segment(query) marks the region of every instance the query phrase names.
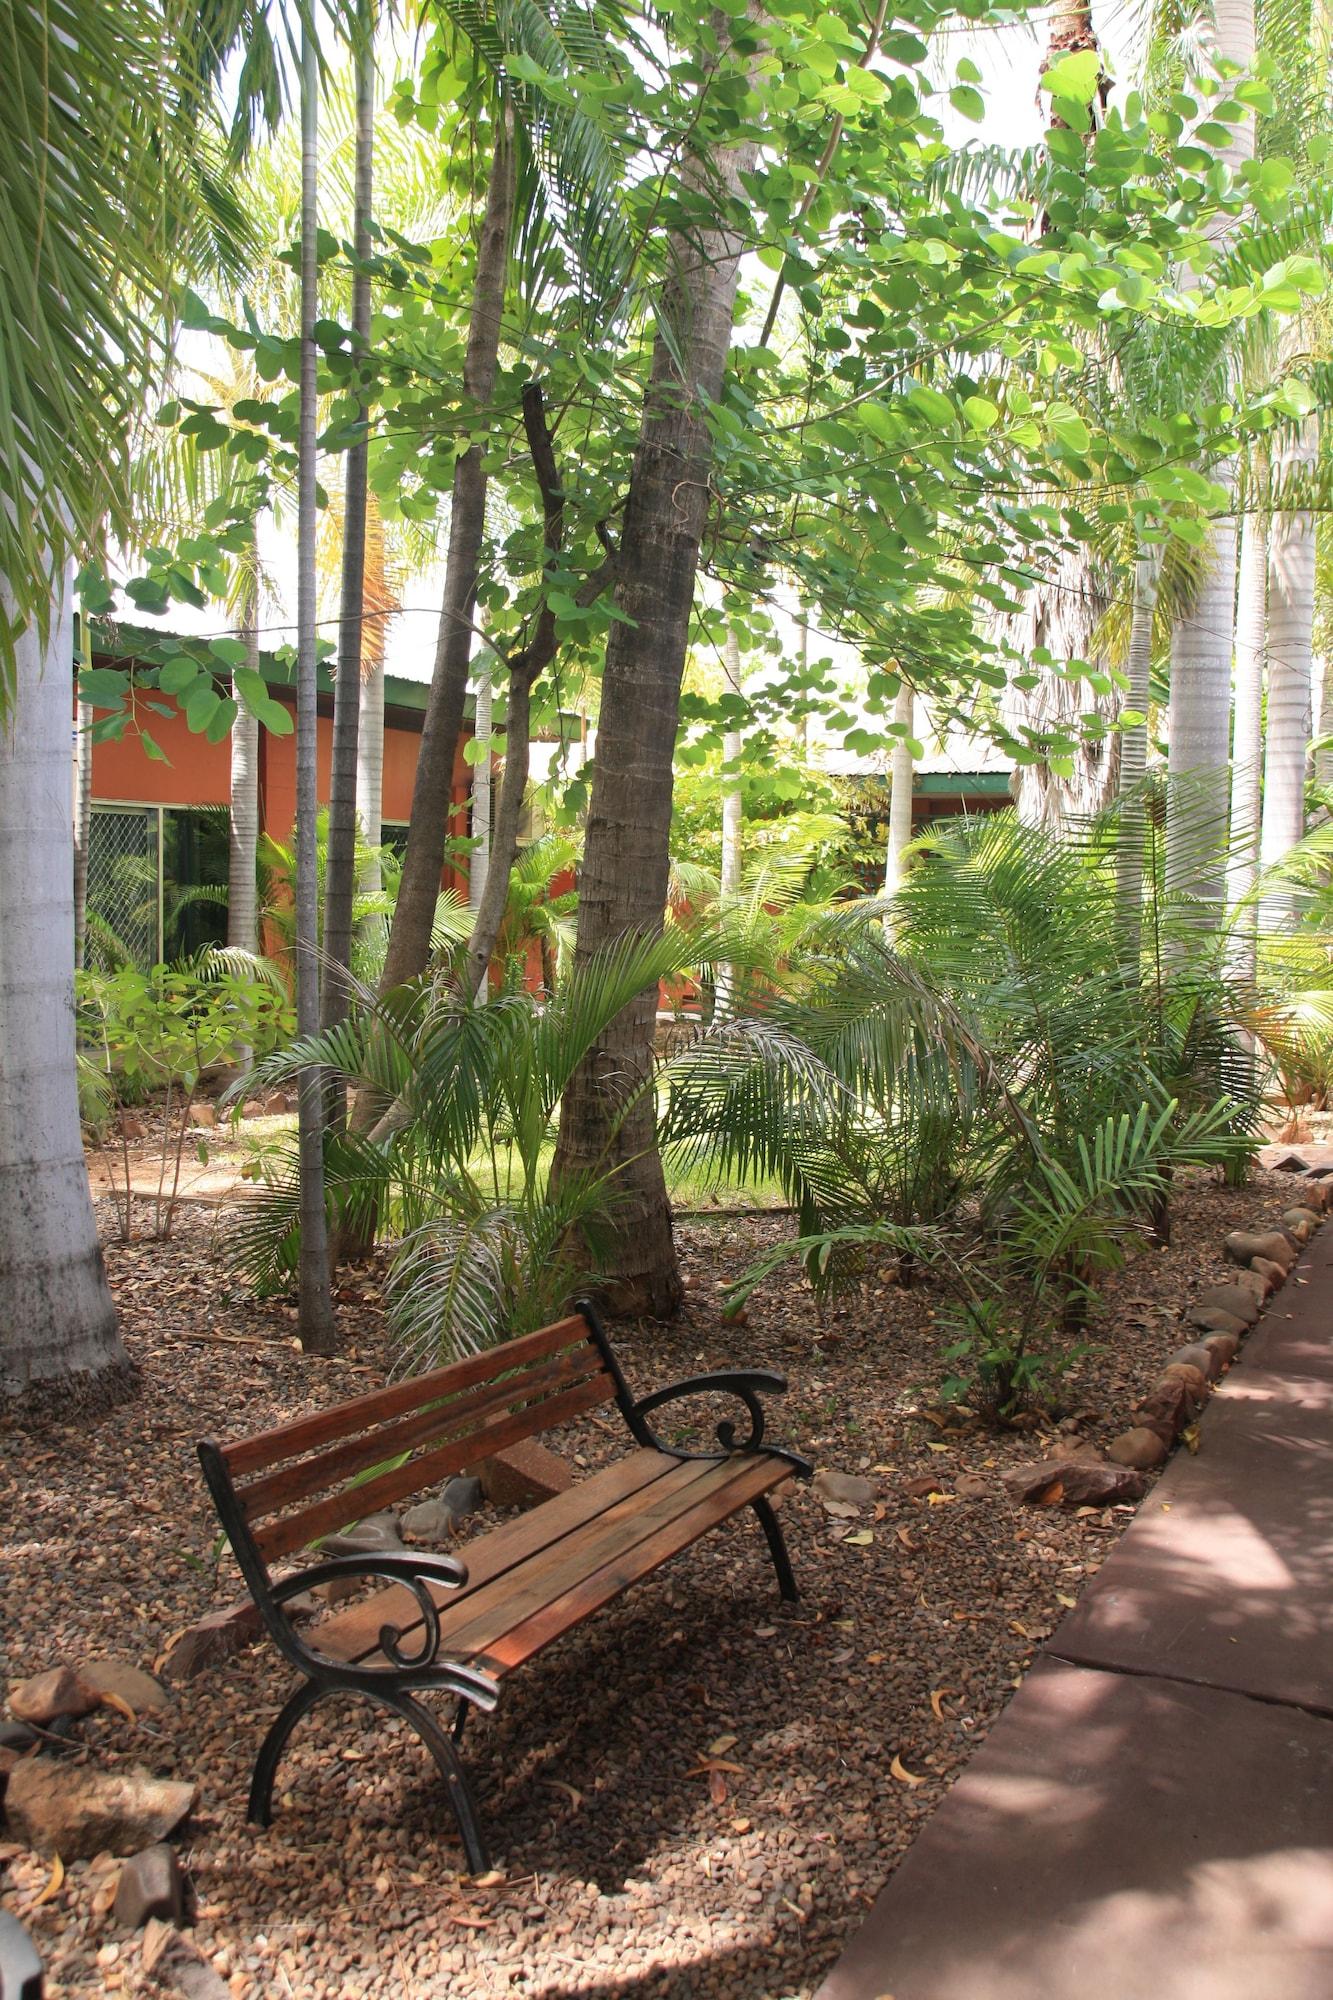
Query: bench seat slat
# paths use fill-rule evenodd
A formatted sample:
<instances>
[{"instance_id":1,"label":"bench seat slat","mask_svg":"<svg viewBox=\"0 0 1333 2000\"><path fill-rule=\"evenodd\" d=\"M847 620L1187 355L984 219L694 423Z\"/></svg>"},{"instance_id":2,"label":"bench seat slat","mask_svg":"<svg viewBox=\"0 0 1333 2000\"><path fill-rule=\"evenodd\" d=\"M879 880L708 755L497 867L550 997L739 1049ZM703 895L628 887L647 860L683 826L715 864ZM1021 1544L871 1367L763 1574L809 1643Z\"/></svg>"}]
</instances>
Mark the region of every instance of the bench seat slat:
<instances>
[{"instance_id":1,"label":"bench seat slat","mask_svg":"<svg viewBox=\"0 0 1333 2000\"><path fill-rule=\"evenodd\" d=\"M589 1339L588 1326L582 1315L572 1315L561 1321L424 1375L410 1378L222 1447L222 1455L233 1480L361 1431L373 1425L493 1379L502 1356L504 1366L517 1368Z\"/></svg>"},{"instance_id":2,"label":"bench seat slat","mask_svg":"<svg viewBox=\"0 0 1333 2000\"><path fill-rule=\"evenodd\" d=\"M413 1458L406 1464L376 1477L356 1489L356 1516L365 1517L449 1476L532 1434L538 1412L520 1410ZM345 1526L349 1516L345 1491L278 1519L254 1533L255 1544L267 1564ZM549 1397L538 1407L541 1428L561 1424L612 1399L616 1389L605 1371Z\"/></svg>"},{"instance_id":3,"label":"bench seat slat","mask_svg":"<svg viewBox=\"0 0 1333 2000\"><path fill-rule=\"evenodd\" d=\"M421 1445L479 1431L484 1420L518 1403L530 1408L541 1398L600 1372L604 1366L596 1350L587 1344L443 1402L434 1401L427 1407L307 1458L282 1463L236 1490L246 1518L252 1522L339 1483L353 1475ZM347 1518L360 1518L366 1511L358 1489ZM535 1421L546 1421L539 1403L531 1410Z\"/></svg>"},{"instance_id":4,"label":"bench seat slat","mask_svg":"<svg viewBox=\"0 0 1333 2000\"><path fill-rule=\"evenodd\" d=\"M572 1581L558 1596L550 1596L545 1584L538 1594L547 1600L521 1618L519 1598L511 1603L511 1618L477 1650L467 1649L472 1662L499 1677L517 1668L565 1632L580 1623L749 1503L785 1481L791 1469L783 1463L758 1456L732 1460L687 1489L688 1504L650 1530L649 1516L627 1523L618 1549L596 1568ZM452 1642L446 1633L441 1646L447 1652Z\"/></svg>"},{"instance_id":5,"label":"bench seat slat","mask_svg":"<svg viewBox=\"0 0 1333 2000\"><path fill-rule=\"evenodd\" d=\"M484 1537L463 1552L469 1567L469 1585L461 1592L433 1592L441 1606L441 1656L472 1662L501 1677L740 1509L790 1476L788 1465L762 1455L720 1461L667 1460L664 1470L661 1454L648 1451L607 1470L615 1474L639 1460L656 1461L656 1475L621 1491L602 1473L562 1497L563 1502L585 1501L581 1516L570 1504L559 1524L541 1522L560 1502L549 1501L519 1522ZM383 1591L311 1633L318 1650L365 1665L379 1665L378 1634L382 1623L399 1623L408 1643L421 1620L406 1591ZM490 1546L531 1523L526 1547L517 1536L492 1552Z\"/></svg>"},{"instance_id":6,"label":"bench seat slat","mask_svg":"<svg viewBox=\"0 0 1333 2000\"><path fill-rule=\"evenodd\" d=\"M464 1592L433 1585L430 1593L439 1606L447 1608L556 1543L624 1496L663 1478L674 1463L655 1450L639 1449L555 1497L457 1548L470 1576ZM350 1663L363 1663L378 1651L380 1626L389 1623L408 1633L419 1625L419 1611L412 1593L394 1585L361 1600L311 1629L310 1642L330 1657Z\"/></svg>"}]
</instances>

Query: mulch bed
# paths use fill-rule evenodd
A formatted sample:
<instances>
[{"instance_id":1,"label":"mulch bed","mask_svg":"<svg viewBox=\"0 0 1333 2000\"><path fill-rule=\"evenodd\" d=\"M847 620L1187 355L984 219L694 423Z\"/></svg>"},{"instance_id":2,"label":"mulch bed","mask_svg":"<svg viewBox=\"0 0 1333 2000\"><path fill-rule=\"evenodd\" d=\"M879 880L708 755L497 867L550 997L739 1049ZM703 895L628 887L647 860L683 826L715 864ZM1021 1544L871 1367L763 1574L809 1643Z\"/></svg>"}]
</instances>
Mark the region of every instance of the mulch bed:
<instances>
[{"instance_id":1,"label":"mulch bed","mask_svg":"<svg viewBox=\"0 0 1333 2000\"><path fill-rule=\"evenodd\" d=\"M194 1943L236 1994L353 2000L359 1995L687 1995L779 2000L807 1995L1007 1700L1033 1652L1110 1550L1130 1510L1074 1514L1014 1506L998 1474L1044 1449L1053 1428L997 1436L926 1415L940 1370L931 1291L876 1284L819 1317L793 1273L770 1279L739 1326L720 1320L721 1289L786 1222L728 1218L680 1227L688 1306L675 1326L620 1330L619 1348L636 1388L732 1362L786 1371L792 1392L772 1406L770 1434L834 1468L869 1473L881 1497L854 1519L833 1517L808 1489L788 1498L782 1516L805 1601L780 1612L761 1536L748 1519L715 1534L508 1682L497 1715L470 1723L468 1752L502 1879L471 1883L419 1745L363 1708L328 1704L303 1726L281 1771L275 1826L263 1834L243 1820L248 1771L262 1729L289 1687L290 1672L266 1644L182 1687L172 1716L132 1723L106 1710L82 1726L97 1759L131 1758L202 1788L180 1848L198 1896ZM108 1261L143 1393L94 1427L0 1434L1 1610L11 1680L64 1660L111 1654L151 1667L174 1632L237 1594L235 1576L215 1569L214 1527L192 1451L196 1436L251 1430L374 1384L386 1359L374 1278L342 1296L347 1356L330 1364L299 1355L290 1309L235 1297L214 1254L215 1219L194 1213L170 1245L109 1246ZM1197 1287L1223 1276L1224 1231L1288 1204L1291 1179L1262 1173L1241 1193L1185 1176L1174 1200L1175 1247L1141 1257L1109 1285L1090 1337L1106 1342L1067 1381L1067 1422L1103 1443L1119 1432L1164 1357L1186 1337L1177 1320ZM50 1865L9 1849L3 1896L34 1930L54 1994L163 1991L143 1969L141 1940L114 1927L97 1863L72 1863L58 1888L34 1906ZM567 1432L569 1450L590 1467L621 1449L614 1412ZM936 1474L944 1492L913 1498L904 1486Z\"/></svg>"}]
</instances>

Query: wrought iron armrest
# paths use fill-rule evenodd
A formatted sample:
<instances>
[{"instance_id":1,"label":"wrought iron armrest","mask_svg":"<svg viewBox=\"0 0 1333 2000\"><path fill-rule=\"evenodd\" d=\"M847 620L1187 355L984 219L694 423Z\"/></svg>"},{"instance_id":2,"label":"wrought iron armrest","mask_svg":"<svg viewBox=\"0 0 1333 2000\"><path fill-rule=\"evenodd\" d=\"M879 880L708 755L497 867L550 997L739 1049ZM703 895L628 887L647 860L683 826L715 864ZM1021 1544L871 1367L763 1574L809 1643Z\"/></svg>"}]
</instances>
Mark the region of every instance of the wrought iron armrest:
<instances>
[{"instance_id":1,"label":"wrought iron armrest","mask_svg":"<svg viewBox=\"0 0 1333 2000\"><path fill-rule=\"evenodd\" d=\"M632 1432L638 1442L682 1459L716 1460L733 1453L764 1453L786 1460L798 1477L810 1478L814 1466L799 1454L764 1443L765 1416L758 1392L785 1393L788 1385L785 1377L768 1370L724 1370L685 1379L634 1400L624 1410ZM673 1402L710 1394L726 1394L738 1398L750 1416L750 1432L738 1441L735 1422L727 1418L719 1422L715 1429L721 1452L691 1452L667 1444L646 1420L649 1413Z\"/></svg>"},{"instance_id":2,"label":"wrought iron armrest","mask_svg":"<svg viewBox=\"0 0 1333 2000\"><path fill-rule=\"evenodd\" d=\"M331 1558L309 1569L295 1572L270 1589L271 1600L276 1606L304 1592L344 1577L379 1577L403 1584L414 1597L423 1627L421 1648L413 1653L403 1652L401 1628L387 1623L379 1627L379 1648L391 1664L386 1673L419 1675L437 1671L443 1682L487 1712L495 1707L500 1689L491 1676L461 1663L436 1661L441 1638L439 1610L427 1586L431 1583L461 1588L467 1581L467 1566L457 1558L440 1555L370 1551ZM354 1669L359 1676L376 1670Z\"/></svg>"}]
</instances>

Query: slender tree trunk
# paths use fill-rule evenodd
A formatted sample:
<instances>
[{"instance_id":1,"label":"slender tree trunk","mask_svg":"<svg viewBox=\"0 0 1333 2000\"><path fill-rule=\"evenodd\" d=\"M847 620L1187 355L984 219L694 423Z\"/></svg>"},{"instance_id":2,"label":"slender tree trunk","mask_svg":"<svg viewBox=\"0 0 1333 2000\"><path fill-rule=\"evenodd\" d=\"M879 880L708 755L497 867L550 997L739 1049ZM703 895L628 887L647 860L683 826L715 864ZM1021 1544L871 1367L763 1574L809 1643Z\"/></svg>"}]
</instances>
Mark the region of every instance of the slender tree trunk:
<instances>
[{"instance_id":1,"label":"slender tree trunk","mask_svg":"<svg viewBox=\"0 0 1333 2000\"><path fill-rule=\"evenodd\" d=\"M1271 524L1268 643L1268 693L1260 863L1265 871L1281 861L1304 836L1306 767L1311 733L1312 644L1315 586L1315 525L1312 513L1282 507L1282 488L1287 482L1309 480L1318 447L1314 424L1308 420L1281 454L1275 469L1275 505ZM1265 917L1276 921L1292 909L1291 897L1280 891L1263 896Z\"/></svg>"},{"instance_id":2,"label":"slender tree trunk","mask_svg":"<svg viewBox=\"0 0 1333 2000\"><path fill-rule=\"evenodd\" d=\"M231 730L229 860L227 938L230 946L253 953L257 947L257 854L259 827L258 769L259 754L259 723L243 704L239 704ZM241 635L246 648L246 664L252 671L259 672L258 576L257 564L246 582Z\"/></svg>"},{"instance_id":3,"label":"slender tree trunk","mask_svg":"<svg viewBox=\"0 0 1333 2000\"><path fill-rule=\"evenodd\" d=\"M802 689L806 686L809 656L809 638L808 613L802 608L800 612L801 621L798 628L798 657L800 662ZM797 717L794 728L794 743L798 756L804 757L808 748L808 716L804 711Z\"/></svg>"},{"instance_id":4,"label":"slender tree trunk","mask_svg":"<svg viewBox=\"0 0 1333 2000\"><path fill-rule=\"evenodd\" d=\"M743 800L739 768L743 750L742 736L739 728L728 728L724 733L723 760L733 773L724 778L721 805L721 847L720 888L724 898L739 891L742 873ZM734 627L729 624L724 647L724 671L729 695L740 698L742 677L738 635ZM734 1009L735 975L732 965L724 964L718 967L715 1002L718 1019L726 1019Z\"/></svg>"},{"instance_id":5,"label":"slender tree trunk","mask_svg":"<svg viewBox=\"0 0 1333 2000\"><path fill-rule=\"evenodd\" d=\"M1263 503L1252 505L1244 515L1241 532L1236 623L1230 825L1227 870L1227 907L1235 914L1253 889L1258 873L1268 575L1268 513ZM1257 912L1252 904L1235 919L1232 960L1238 975L1253 980L1257 953Z\"/></svg>"},{"instance_id":6,"label":"slender tree trunk","mask_svg":"<svg viewBox=\"0 0 1333 2000\"><path fill-rule=\"evenodd\" d=\"M530 766L530 717L531 677L522 669L511 672L506 707L504 766L485 876L467 952L467 982L474 997L484 992L488 971L504 918Z\"/></svg>"},{"instance_id":7,"label":"slender tree trunk","mask_svg":"<svg viewBox=\"0 0 1333 2000\"><path fill-rule=\"evenodd\" d=\"M902 734L894 738L890 765L889 820L883 893L886 901L892 900L905 879L904 853L912 838L912 811L914 780L914 763L910 744ZM910 737L914 732L914 691L904 681L895 700L894 720ZM886 936L891 939L894 933L892 912L886 911L884 922Z\"/></svg>"},{"instance_id":8,"label":"slender tree trunk","mask_svg":"<svg viewBox=\"0 0 1333 2000\"><path fill-rule=\"evenodd\" d=\"M300 397L298 464L298 585L297 652L295 961L297 1029L302 1037L317 1033L320 1019L318 947L316 565L317 501L317 350L312 333L318 309L317 208L319 70L314 30L308 21L303 25L301 78L302 136ZM305 1351L331 1354L336 1344L330 1287L323 1163L324 1099L320 1069L312 1065L301 1071L299 1089L300 1224L299 1333Z\"/></svg>"},{"instance_id":9,"label":"slender tree trunk","mask_svg":"<svg viewBox=\"0 0 1333 2000\"><path fill-rule=\"evenodd\" d=\"M1118 956L1129 977L1137 980L1141 945L1143 884L1146 840L1146 804L1143 794L1146 765L1153 631L1161 558L1159 549L1141 546L1135 562L1125 708L1143 718L1121 731L1118 787L1120 807L1116 857Z\"/></svg>"},{"instance_id":10,"label":"slender tree trunk","mask_svg":"<svg viewBox=\"0 0 1333 2000\"><path fill-rule=\"evenodd\" d=\"M331 765L324 905L322 1023L329 1027L345 1018L348 1008L356 870L358 751L364 635L369 407L361 401L357 417L366 430L346 454L340 618ZM355 354L360 358L369 351L372 301L368 262L371 250L376 69L374 43L376 11L372 0L359 0L355 34L356 113L351 324ZM330 1109L340 1118L345 1105L341 1089Z\"/></svg>"},{"instance_id":11,"label":"slender tree trunk","mask_svg":"<svg viewBox=\"0 0 1333 2000\"><path fill-rule=\"evenodd\" d=\"M73 653L72 584L66 571L44 649L31 626L17 638L14 707L0 730L0 1173L0 1402L69 1399L91 1410L123 1396L132 1382L103 1268L82 1145L77 1098L73 980L73 831L70 794L70 720ZM0 617L15 618L15 597L0 578Z\"/></svg>"},{"instance_id":12,"label":"slender tree trunk","mask_svg":"<svg viewBox=\"0 0 1333 2000\"><path fill-rule=\"evenodd\" d=\"M472 786L471 832L473 844L470 855L468 885L470 907L475 911L481 906L488 875L491 853L492 773L490 743L493 727L492 678L487 664L478 677L475 706L475 742L487 746L474 767Z\"/></svg>"},{"instance_id":13,"label":"slender tree trunk","mask_svg":"<svg viewBox=\"0 0 1333 2000\"><path fill-rule=\"evenodd\" d=\"M614 621L607 643L595 766L580 884L576 953L580 961L626 933L653 934L662 926L668 888L673 755L701 538L707 515L711 444L706 417L722 392L743 239L724 224L671 239L672 271L661 308L672 338L657 337L621 534L616 602L626 619ZM563 1106L554 1173L619 1167L608 1293L622 1311L669 1316L682 1299L664 1176L655 1140L656 1109L651 1088L657 994L650 987L610 1025L570 1080ZM739 203L739 178L753 165L757 145L751 140L731 150L720 149L694 178L700 197L712 186L726 203ZM623 1116L627 1095L638 1092L636 1104Z\"/></svg>"},{"instance_id":14,"label":"slender tree trunk","mask_svg":"<svg viewBox=\"0 0 1333 2000\"><path fill-rule=\"evenodd\" d=\"M383 886L378 853L383 837L382 807L384 738L384 667L382 654L365 674L360 685L360 714L358 730L356 812L362 838L371 851L364 863L361 878L362 893L374 894Z\"/></svg>"},{"instance_id":15,"label":"slender tree trunk","mask_svg":"<svg viewBox=\"0 0 1333 2000\"><path fill-rule=\"evenodd\" d=\"M1235 516L1228 514L1213 523L1203 551L1206 570L1193 610L1179 621L1173 634L1168 746L1168 792L1165 864L1167 890L1188 891L1199 901L1201 922L1209 928L1219 927L1224 905L1229 786L1230 706L1237 553ZM1254 0L1217 0L1211 23L1201 18L1201 36L1215 58L1249 68L1255 56ZM1254 119L1245 117L1217 157L1234 174L1254 155ZM1234 492L1235 468L1231 462L1211 470L1215 481ZM1235 229L1227 220L1214 233L1225 242Z\"/></svg>"},{"instance_id":16,"label":"slender tree trunk","mask_svg":"<svg viewBox=\"0 0 1333 2000\"><path fill-rule=\"evenodd\" d=\"M73 810L74 862L74 919L75 965L82 970L86 955L86 921L91 809L93 749L91 735L93 712L91 704L80 701L76 707L75 770Z\"/></svg>"},{"instance_id":17,"label":"slender tree trunk","mask_svg":"<svg viewBox=\"0 0 1333 2000\"><path fill-rule=\"evenodd\" d=\"M487 481L484 441L474 433L484 429L496 374L515 199L515 157L512 112L506 108L497 123L485 212L478 249L463 385L475 439L455 467L444 595L433 676L418 757L406 851L381 986L386 991L420 973L427 963L449 825L455 757L463 720L472 647L474 610L484 524Z\"/></svg>"}]
</instances>

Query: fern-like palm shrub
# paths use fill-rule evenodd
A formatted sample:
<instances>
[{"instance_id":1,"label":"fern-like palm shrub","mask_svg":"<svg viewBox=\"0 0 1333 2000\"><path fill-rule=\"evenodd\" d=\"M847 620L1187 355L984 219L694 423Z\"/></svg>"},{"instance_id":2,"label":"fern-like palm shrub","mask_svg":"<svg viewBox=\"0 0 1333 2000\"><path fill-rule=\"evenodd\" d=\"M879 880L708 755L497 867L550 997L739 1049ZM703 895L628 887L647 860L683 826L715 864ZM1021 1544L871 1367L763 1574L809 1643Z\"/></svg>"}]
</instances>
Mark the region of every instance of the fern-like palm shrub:
<instances>
[{"instance_id":1,"label":"fern-like palm shrub","mask_svg":"<svg viewBox=\"0 0 1333 2000\"><path fill-rule=\"evenodd\" d=\"M544 1006L526 991L511 991L475 1005L447 975L428 976L379 998L363 987L346 1023L288 1047L259 1066L244 1089L286 1081L311 1063L335 1073L352 1089L370 1090L384 1114L369 1137L330 1131L325 1140L326 1189L332 1217L356 1231L371 1217L394 1244L387 1287L388 1308L405 1367L416 1369L548 1322L598 1269L600 1228L617 1201L617 1170L611 1165L549 1183L560 1101L572 1070L636 993L684 969L692 948L674 931L656 939L623 941L571 969ZM239 1265L261 1292L290 1285L299 1250L299 1189L295 1148L274 1162L234 1229L231 1249ZM622 1119L653 1079L629 1087L612 1075L606 1082Z\"/></svg>"}]
</instances>

